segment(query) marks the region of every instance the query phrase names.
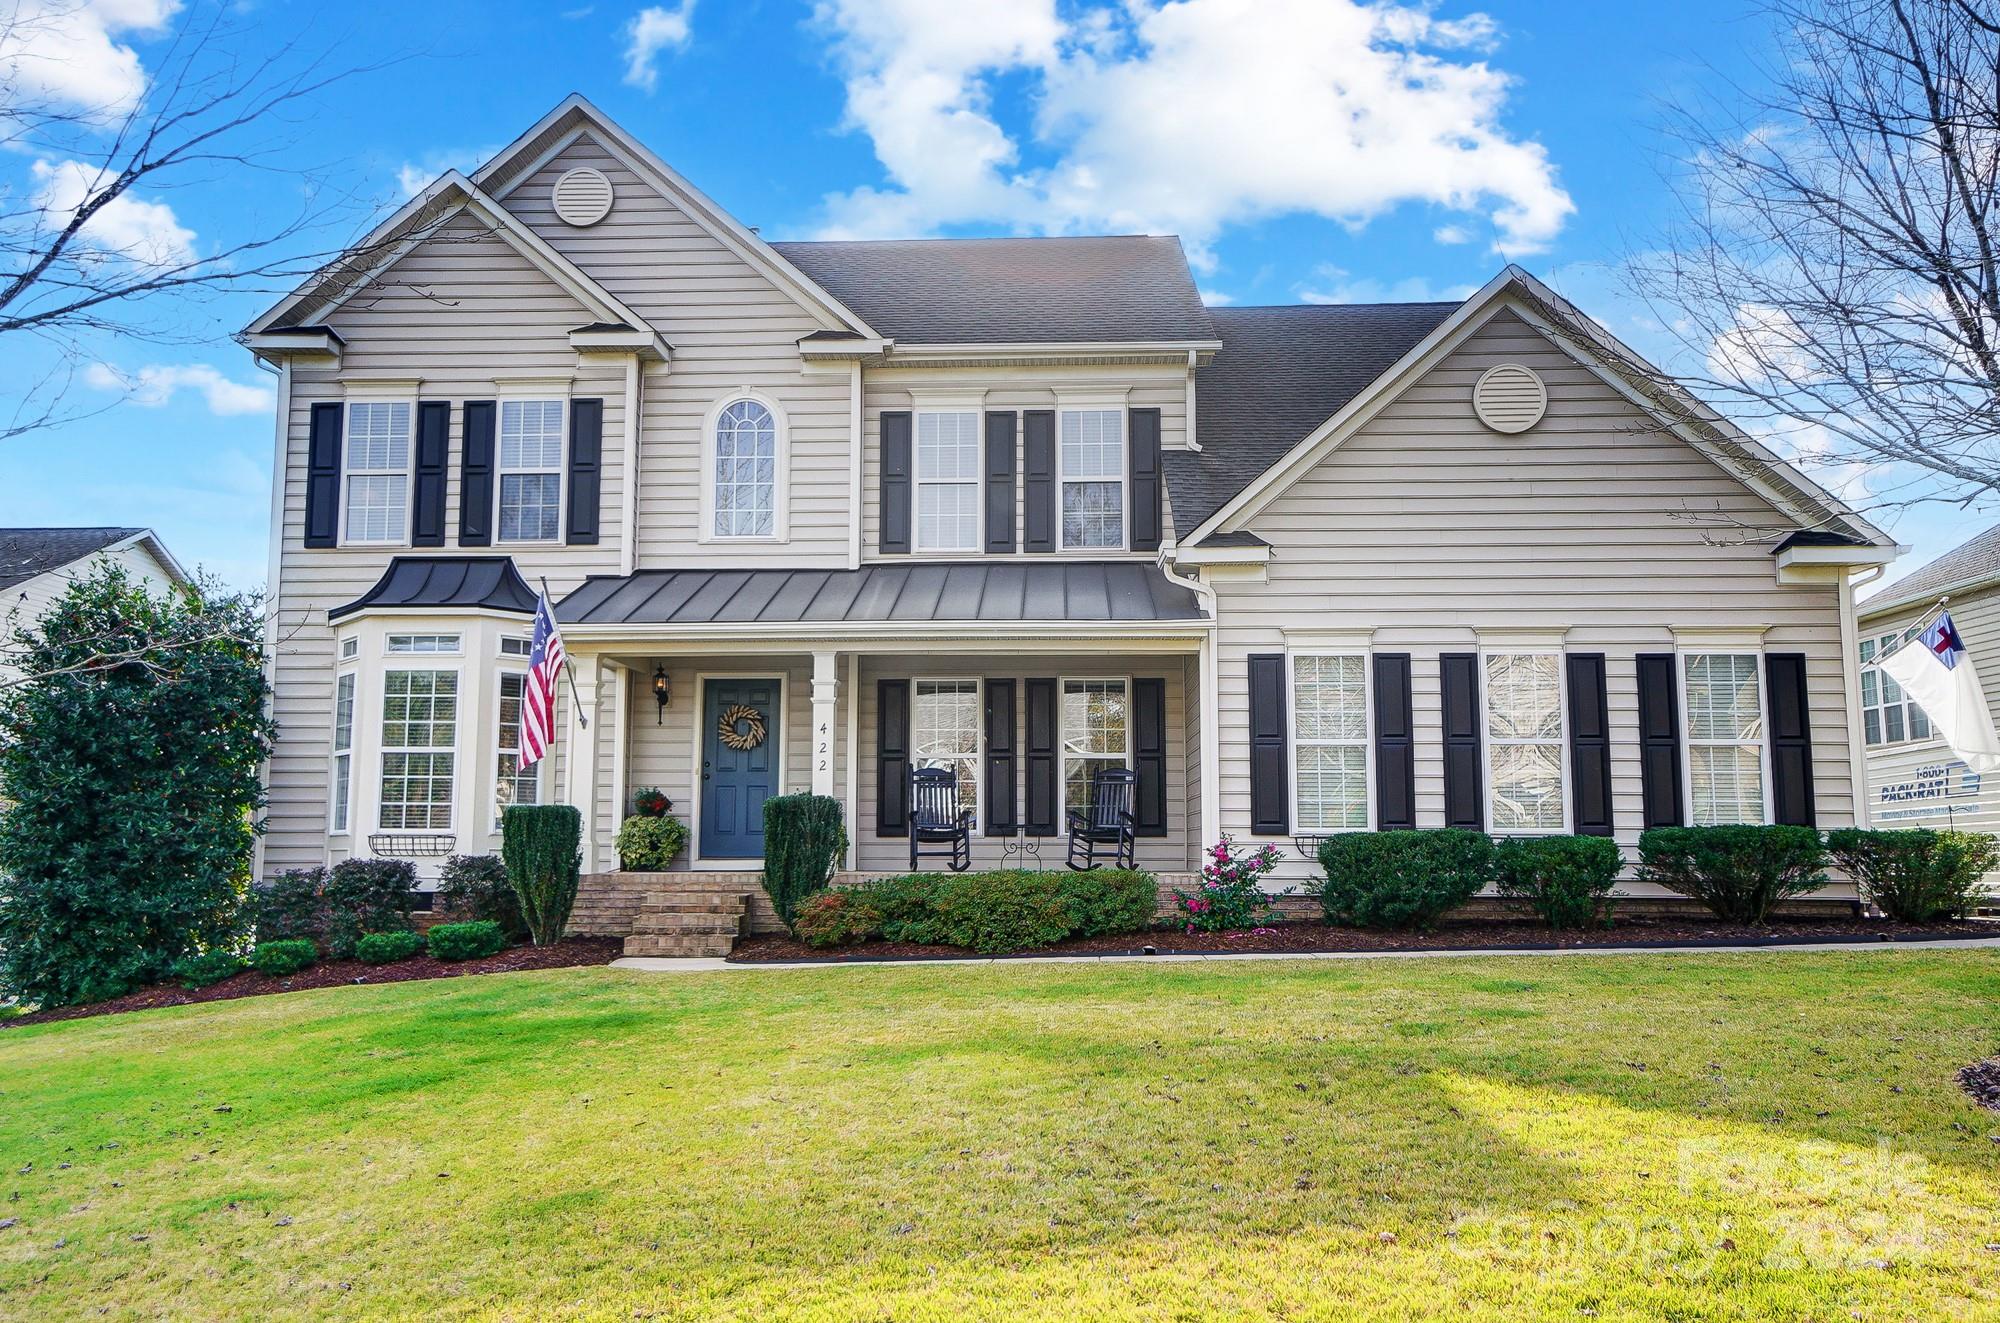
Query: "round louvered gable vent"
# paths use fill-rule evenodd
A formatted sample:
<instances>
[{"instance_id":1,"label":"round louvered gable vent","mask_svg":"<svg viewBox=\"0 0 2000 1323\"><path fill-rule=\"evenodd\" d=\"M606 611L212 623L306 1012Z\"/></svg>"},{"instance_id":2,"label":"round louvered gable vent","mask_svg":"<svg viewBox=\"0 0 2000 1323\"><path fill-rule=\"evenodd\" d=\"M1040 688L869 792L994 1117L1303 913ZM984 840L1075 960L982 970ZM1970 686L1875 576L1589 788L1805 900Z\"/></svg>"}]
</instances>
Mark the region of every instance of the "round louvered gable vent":
<instances>
[{"instance_id":1,"label":"round louvered gable vent","mask_svg":"<svg viewBox=\"0 0 2000 1323\"><path fill-rule=\"evenodd\" d=\"M1476 414L1485 425L1498 432L1510 434L1523 432L1535 426L1543 417L1547 406L1547 392L1542 379L1531 369L1518 364L1501 364L1489 369L1481 375L1474 387L1473 401Z\"/></svg>"},{"instance_id":2,"label":"round louvered gable vent","mask_svg":"<svg viewBox=\"0 0 2000 1323\"><path fill-rule=\"evenodd\" d=\"M552 190L553 204L558 217L571 226L584 227L594 225L607 215L613 203L613 192L610 182L603 173L593 168L583 167L570 170L559 177Z\"/></svg>"}]
</instances>

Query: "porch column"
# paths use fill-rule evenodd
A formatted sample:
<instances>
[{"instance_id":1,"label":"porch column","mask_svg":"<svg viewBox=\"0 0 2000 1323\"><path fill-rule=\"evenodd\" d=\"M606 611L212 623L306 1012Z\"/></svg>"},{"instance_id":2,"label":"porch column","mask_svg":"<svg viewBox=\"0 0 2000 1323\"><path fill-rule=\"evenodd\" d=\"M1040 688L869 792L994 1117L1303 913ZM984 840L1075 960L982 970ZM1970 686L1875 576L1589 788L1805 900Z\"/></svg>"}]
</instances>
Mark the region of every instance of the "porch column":
<instances>
[{"instance_id":1,"label":"porch column","mask_svg":"<svg viewBox=\"0 0 2000 1323\"><path fill-rule=\"evenodd\" d=\"M578 809L581 815L581 854L585 871L596 871L596 814L599 660L594 654L572 654L568 656L566 666L574 686L572 697L575 709L566 730L568 755L565 761L565 801ZM577 720L579 716L590 724L584 725Z\"/></svg>"},{"instance_id":2,"label":"porch column","mask_svg":"<svg viewBox=\"0 0 2000 1323\"><path fill-rule=\"evenodd\" d=\"M607 737L610 741L611 767L609 791L609 818L605 825L606 853L629 808L630 789L627 772L630 743L629 729L632 686L635 670L629 663L607 661L605 682L609 687L606 697L609 710Z\"/></svg>"},{"instance_id":3,"label":"porch column","mask_svg":"<svg viewBox=\"0 0 2000 1323\"><path fill-rule=\"evenodd\" d=\"M837 654L832 651L815 651L813 655L811 758L811 788L814 795L833 796L835 791L834 757L837 693Z\"/></svg>"}]
</instances>

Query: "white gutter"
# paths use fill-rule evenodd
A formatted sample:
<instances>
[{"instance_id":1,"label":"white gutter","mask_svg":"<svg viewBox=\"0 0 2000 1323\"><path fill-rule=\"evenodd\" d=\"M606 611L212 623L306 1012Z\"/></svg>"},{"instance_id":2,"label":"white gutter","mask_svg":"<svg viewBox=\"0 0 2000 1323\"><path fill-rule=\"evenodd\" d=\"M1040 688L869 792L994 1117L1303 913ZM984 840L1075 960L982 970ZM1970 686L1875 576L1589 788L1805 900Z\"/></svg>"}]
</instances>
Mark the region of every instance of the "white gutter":
<instances>
[{"instance_id":1,"label":"white gutter","mask_svg":"<svg viewBox=\"0 0 2000 1323\"><path fill-rule=\"evenodd\" d=\"M1198 576L1192 579L1177 575L1167 561L1164 548L1159 567L1168 578L1189 588L1201 600L1209 618L1209 626L1200 639L1199 689L1198 700L1200 735L1200 850L1205 850L1220 840L1219 803L1219 665L1215 626L1220 617L1216 589Z\"/></svg>"}]
</instances>

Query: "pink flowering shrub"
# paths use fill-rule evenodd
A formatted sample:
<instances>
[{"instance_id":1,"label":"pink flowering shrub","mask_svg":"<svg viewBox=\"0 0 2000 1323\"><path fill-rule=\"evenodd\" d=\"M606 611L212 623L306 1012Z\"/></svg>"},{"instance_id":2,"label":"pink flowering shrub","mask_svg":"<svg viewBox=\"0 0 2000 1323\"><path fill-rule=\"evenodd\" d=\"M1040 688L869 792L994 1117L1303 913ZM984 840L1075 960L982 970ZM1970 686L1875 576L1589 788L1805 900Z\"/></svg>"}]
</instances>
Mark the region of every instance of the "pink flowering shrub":
<instances>
[{"instance_id":1,"label":"pink flowering shrub","mask_svg":"<svg viewBox=\"0 0 2000 1323\"><path fill-rule=\"evenodd\" d=\"M1227 835L1208 851L1208 862L1202 870L1200 886L1192 892L1176 891L1177 903L1188 932L1220 932L1252 928L1270 905L1261 888L1261 878L1274 869L1278 860L1277 847L1267 844L1252 851L1241 851Z\"/></svg>"}]
</instances>

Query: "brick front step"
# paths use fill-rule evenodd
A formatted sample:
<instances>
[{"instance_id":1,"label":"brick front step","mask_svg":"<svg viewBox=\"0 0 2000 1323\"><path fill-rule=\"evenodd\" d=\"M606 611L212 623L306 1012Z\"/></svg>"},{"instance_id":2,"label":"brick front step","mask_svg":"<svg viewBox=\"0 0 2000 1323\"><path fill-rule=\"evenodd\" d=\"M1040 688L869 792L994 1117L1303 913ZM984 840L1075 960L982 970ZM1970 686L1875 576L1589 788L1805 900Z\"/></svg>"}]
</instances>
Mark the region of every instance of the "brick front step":
<instances>
[{"instance_id":1,"label":"brick front step","mask_svg":"<svg viewBox=\"0 0 2000 1323\"><path fill-rule=\"evenodd\" d=\"M733 938L739 933L739 917L734 915L712 914L670 914L650 917L643 915L635 922L634 935L670 935L725 934Z\"/></svg>"},{"instance_id":2,"label":"brick front step","mask_svg":"<svg viewBox=\"0 0 2000 1323\"><path fill-rule=\"evenodd\" d=\"M732 931L725 934L694 934L636 933L625 938L623 952L627 956L672 957L727 957L733 948L736 934Z\"/></svg>"}]
</instances>

